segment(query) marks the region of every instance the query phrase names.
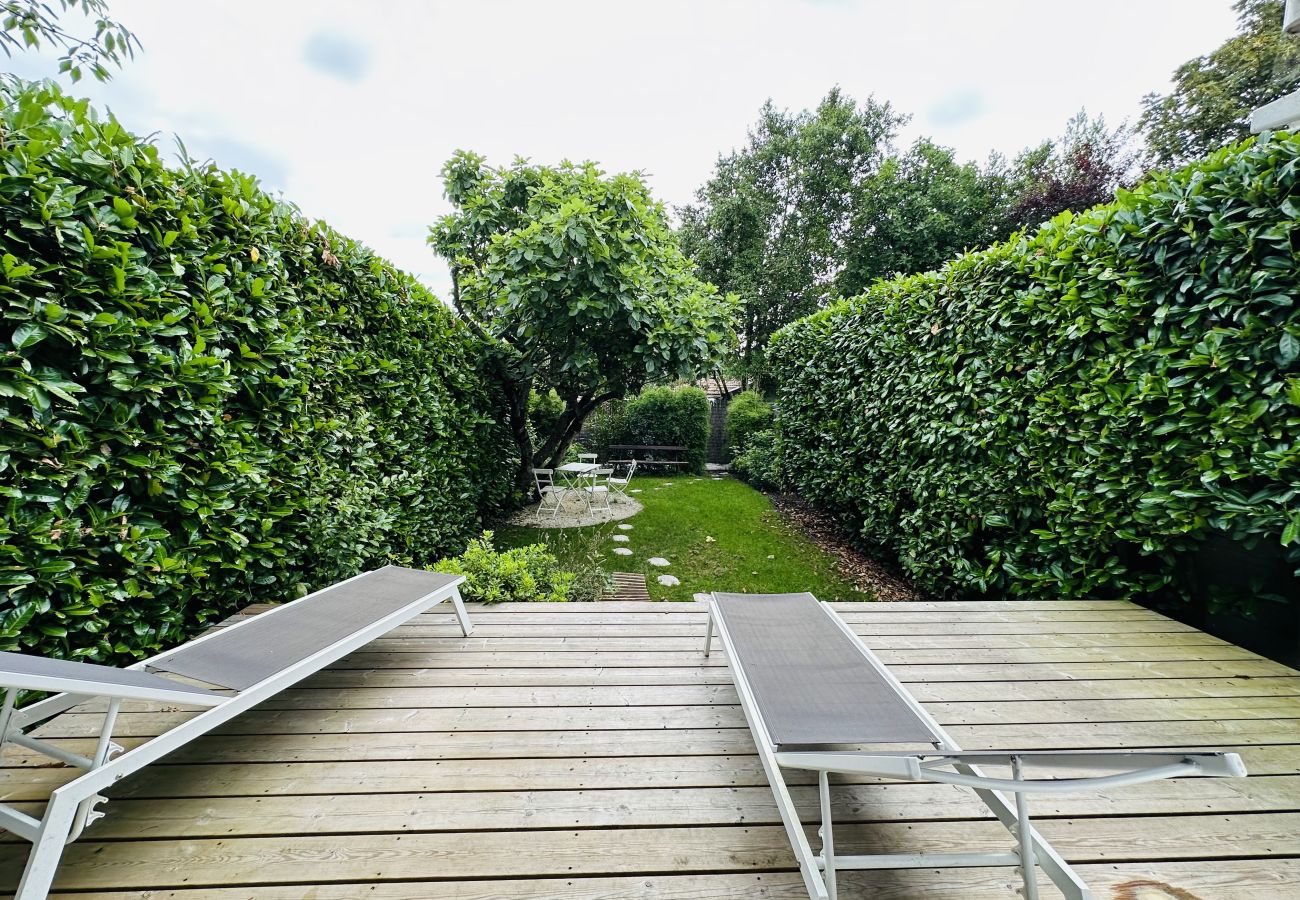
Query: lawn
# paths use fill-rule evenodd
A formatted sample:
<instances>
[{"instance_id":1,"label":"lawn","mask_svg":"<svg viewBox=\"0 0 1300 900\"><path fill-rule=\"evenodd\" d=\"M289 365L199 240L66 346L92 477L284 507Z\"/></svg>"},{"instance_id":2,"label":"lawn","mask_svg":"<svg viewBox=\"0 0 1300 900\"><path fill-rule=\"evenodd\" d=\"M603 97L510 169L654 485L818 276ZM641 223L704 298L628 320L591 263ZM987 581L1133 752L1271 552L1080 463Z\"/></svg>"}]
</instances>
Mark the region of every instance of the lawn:
<instances>
[{"instance_id":1,"label":"lawn","mask_svg":"<svg viewBox=\"0 0 1300 900\"><path fill-rule=\"evenodd\" d=\"M499 548L543 542L566 564L576 565L593 556L606 571L645 572L652 600L689 600L696 592L725 591L768 593L810 591L823 600L871 600L834 572L832 557L782 520L764 495L734 478L676 477L636 477L632 486L642 492L631 495L645 506L643 511L624 521L634 528L622 532L615 523L579 529L544 529L502 525L495 533ZM665 588L655 580L664 573L679 578L681 585ZM663 557L671 563L666 568L649 565L650 557ZM632 549L633 556L617 556L611 551L620 545ZM627 534L629 541L622 544L611 539L616 534Z\"/></svg>"}]
</instances>

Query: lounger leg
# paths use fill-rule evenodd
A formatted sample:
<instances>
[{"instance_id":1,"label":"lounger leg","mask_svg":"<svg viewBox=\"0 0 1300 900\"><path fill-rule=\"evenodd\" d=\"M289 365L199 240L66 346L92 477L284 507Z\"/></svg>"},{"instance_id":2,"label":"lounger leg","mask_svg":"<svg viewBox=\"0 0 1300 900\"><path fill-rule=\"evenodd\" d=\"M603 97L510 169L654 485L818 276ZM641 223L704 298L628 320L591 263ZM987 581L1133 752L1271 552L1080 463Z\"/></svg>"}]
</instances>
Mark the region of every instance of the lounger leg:
<instances>
[{"instance_id":1,"label":"lounger leg","mask_svg":"<svg viewBox=\"0 0 1300 900\"><path fill-rule=\"evenodd\" d=\"M453 588L451 599L455 613L464 636L469 636L472 632L472 624L469 618L458 588Z\"/></svg>"},{"instance_id":2,"label":"lounger leg","mask_svg":"<svg viewBox=\"0 0 1300 900\"><path fill-rule=\"evenodd\" d=\"M78 803L77 798L54 791L32 848L14 900L45 900L51 888L62 854L70 833Z\"/></svg>"},{"instance_id":3,"label":"lounger leg","mask_svg":"<svg viewBox=\"0 0 1300 900\"><path fill-rule=\"evenodd\" d=\"M1024 900L1038 900L1036 862L1025 792L1018 791L1014 794L1016 817L1016 833L1022 878L1024 883L1023 894ZM1022 763L1020 757L1014 755L1011 759L1013 778L1018 781L1022 779Z\"/></svg>"},{"instance_id":4,"label":"lounger leg","mask_svg":"<svg viewBox=\"0 0 1300 900\"><path fill-rule=\"evenodd\" d=\"M822 850L822 858L824 865L824 878L829 900L837 900L837 875L835 867L836 863L832 829L832 818L828 772L824 770L819 770L818 777L822 824L821 828Z\"/></svg>"},{"instance_id":5,"label":"lounger leg","mask_svg":"<svg viewBox=\"0 0 1300 900\"><path fill-rule=\"evenodd\" d=\"M114 697L109 703L101 728L101 731L91 766L92 770L104 765L115 752L120 752L122 748L111 741L112 733L122 700ZM86 826L105 814L94 809L96 803L107 802L107 798L95 794L79 802L68 842L77 840Z\"/></svg>"},{"instance_id":6,"label":"lounger leg","mask_svg":"<svg viewBox=\"0 0 1300 900\"><path fill-rule=\"evenodd\" d=\"M710 608L707 618L706 633L706 637L704 649L704 656L709 658L711 651L711 644L713 636L714 625L712 609Z\"/></svg>"}]
</instances>

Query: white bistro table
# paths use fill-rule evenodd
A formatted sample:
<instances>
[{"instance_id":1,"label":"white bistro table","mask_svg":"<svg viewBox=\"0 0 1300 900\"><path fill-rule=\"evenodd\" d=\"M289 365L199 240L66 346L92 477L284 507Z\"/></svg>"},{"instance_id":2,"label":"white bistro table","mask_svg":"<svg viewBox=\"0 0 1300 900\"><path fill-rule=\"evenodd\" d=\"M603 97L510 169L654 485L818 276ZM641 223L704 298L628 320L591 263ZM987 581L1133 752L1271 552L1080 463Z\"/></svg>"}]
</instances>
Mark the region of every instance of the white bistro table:
<instances>
[{"instance_id":1,"label":"white bistro table","mask_svg":"<svg viewBox=\"0 0 1300 900\"><path fill-rule=\"evenodd\" d=\"M555 471L564 481L565 493L582 491L582 482L593 474L600 466L595 463L569 462L559 466ZM590 498L584 494L583 499L586 503ZM564 500L563 494L560 502Z\"/></svg>"}]
</instances>

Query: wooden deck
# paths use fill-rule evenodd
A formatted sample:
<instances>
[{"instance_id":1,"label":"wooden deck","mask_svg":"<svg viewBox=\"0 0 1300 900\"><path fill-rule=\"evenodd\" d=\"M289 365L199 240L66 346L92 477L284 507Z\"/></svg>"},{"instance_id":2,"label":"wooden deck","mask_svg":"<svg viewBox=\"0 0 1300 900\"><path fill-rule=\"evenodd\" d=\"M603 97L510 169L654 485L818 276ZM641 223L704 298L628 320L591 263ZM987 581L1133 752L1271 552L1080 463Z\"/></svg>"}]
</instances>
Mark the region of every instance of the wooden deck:
<instances>
[{"instance_id":1,"label":"wooden deck","mask_svg":"<svg viewBox=\"0 0 1300 900\"><path fill-rule=\"evenodd\" d=\"M658 898L797 898L805 896L721 655L701 659L704 612L699 604L608 603L472 608L477 633L461 639L447 612L433 612L118 787L103 819L67 851L58 881L60 893L81 898L456 900ZM1039 828L1105 898L1136 900L1300 897L1300 673L1135 606L1074 602L840 604L842 614L966 748L1220 748L1240 751L1252 773L1249 779L1180 780L1033 802ZM856 783L839 788L839 849L1008 848L1009 840L968 792L951 786ZM1014 897L1014 872L994 870L888 872L841 877L845 899ZM36 801L67 774L16 752L4 760L2 793L11 800ZM121 716L127 744L143 739L182 712L136 707ZM44 729L77 748L97 723L89 712L71 712ZM0 845L0 890L13 890L28 844L10 839Z\"/></svg>"}]
</instances>

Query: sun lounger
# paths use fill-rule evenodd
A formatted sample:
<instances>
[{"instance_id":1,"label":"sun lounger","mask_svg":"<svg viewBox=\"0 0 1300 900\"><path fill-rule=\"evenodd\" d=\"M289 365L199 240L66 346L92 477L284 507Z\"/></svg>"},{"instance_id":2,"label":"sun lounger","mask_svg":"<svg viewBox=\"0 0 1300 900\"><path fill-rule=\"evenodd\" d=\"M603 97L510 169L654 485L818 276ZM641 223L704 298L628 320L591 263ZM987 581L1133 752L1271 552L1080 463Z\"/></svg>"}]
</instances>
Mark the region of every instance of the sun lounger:
<instances>
[{"instance_id":1,"label":"sun lounger","mask_svg":"<svg viewBox=\"0 0 1300 900\"><path fill-rule=\"evenodd\" d=\"M841 618L810 594L755 595L715 593L710 600L705 655L709 654L715 629L726 651L736 688L810 897L820 900L836 900L838 873L845 870L993 866L1019 866L1026 900L1037 898L1037 867L1042 869L1068 899L1083 900L1092 896L1084 882L1030 824L1025 795L1099 789L1183 776L1245 776L1240 757L1232 753L1033 751L964 752ZM828 775L832 772L904 781L970 786L1016 840L1007 852L841 855L835 852ZM784 768L818 773L822 852L814 854L783 776ZM1027 778L1029 768L1116 773L1083 777ZM990 777L980 766L1008 769L1010 777Z\"/></svg>"},{"instance_id":2,"label":"sun lounger","mask_svg":"<svg viewBox=\"0 0 1300 900\"><path fill-rule=\"evenodd\" d=\"M87 824L104 815L94 807L107 800L99 792L445 600L450 600L465 636L472 628L458 591L464 577L389 566L356 577L196 639L180 647L125 669L0 652L0 686L7 690L0 714L0 744L11 742L87 771L53 791L43 817L39 819L0 803L0 826L34 843L15 900L42 900L47 896L65 844L77 839ZM54 715L93 698L106 698L107 706L93 757L85 757L23 732ZM111 739L119 707L125 699L203 708L198 714L125 753ZM14 705L20 690L49 692L55 695L17 710ZM155 672L166 672L189 680L182 682Z\"/></svg>"}]
</instances>

